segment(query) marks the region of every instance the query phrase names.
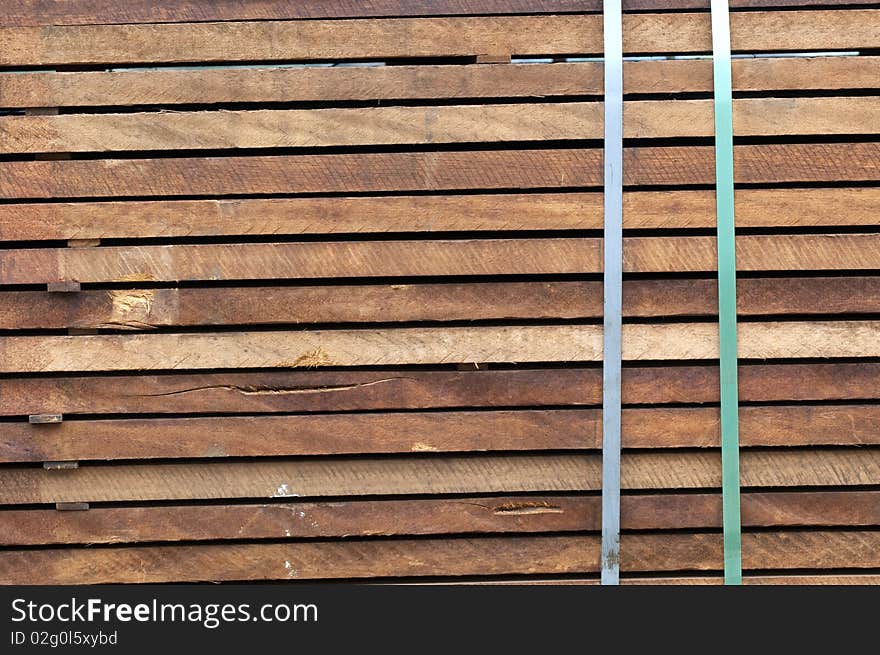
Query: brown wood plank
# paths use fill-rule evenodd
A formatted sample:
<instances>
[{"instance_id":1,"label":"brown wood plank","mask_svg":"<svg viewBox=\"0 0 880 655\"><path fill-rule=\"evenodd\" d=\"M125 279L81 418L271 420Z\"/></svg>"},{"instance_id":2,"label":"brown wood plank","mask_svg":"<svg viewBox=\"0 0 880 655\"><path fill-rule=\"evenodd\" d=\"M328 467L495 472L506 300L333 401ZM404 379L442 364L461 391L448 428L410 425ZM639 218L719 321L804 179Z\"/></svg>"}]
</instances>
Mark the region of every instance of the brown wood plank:
<instances>
[{"instance_id":1,"label":"brown wood plank","mask_svg":"<svg viewBox=\"0 0 880 655\"><path fill-rule=\"evenodd\" d=\"M854 572L853 573L835 574L759 575L745 575L742 580L744 585L849 585L880 585L880 575ZM724 585L723 576L689 576L680 578L670 577L628 578L621 579L621 585L696 585L711 584ZM593 581L589 584L598 584L598 581Z\"/></svg>"},{"instance_id":2,"label":"brown wood plank","mask_svg":"<svg viewBox=\"0 0 880 655\"><path fill-rule=\"evenodd\" d=\"M601 326L589 325L417 328L211 333L51 336L0 336L0 373L177 369L351 366L425 364L600 361L602 350ZM880 321L849 321L781 322L742 323L739 332L739 357L745 359L880 357ZM623 358L627 360L700 360L717 358L717 325L712 323L626 324L623 330Z\"/></svg>"},{"instance_id":3,"label":"brown wood plank","mask_svg":"<svg viewBox=\"0 0 880 655\"><path fill-rule=\"evenodd\" d=\"M3 0L0 4L4 12L4 24L12 26L115 24L218 21L229 20L276 20L330 18L513 14L532 13L601 12L601 0L372 0L368 3L339 0L315 0L293 3L277 0L142 0L131 0L121 4L113 0ZM623 0L623 10L708 9L709 0ZM730 9L755 8L827 6L835 4L835 0L730 0ZM840 4L850 5L873 4L873 0L846 0Z\"/></svg>"},{"instance_id":4,"label":"brown wood plank","mask_svg":"<svg viewBox=\"0 0 880 655\"><path fill-rule=\"evenodd\" d=\"M743 585L880 585L880 575L855 571L845 573L781 574L759 575L746 573L743 577ZM566 577L544 578L537 575L532 577L492 578L477 580L450 579L443 582L409 582L396 584L418 584L422 585L445 584L468 585L596 585L600 584L599 578L595 576L578 578ZM620 581L620 585L724 585L723 575L698 575L690 574L676 577L638 574L625 574ZM377 584L388 584L383 581Z\"/></svg>"},{"instance_id":5,"label":"brown wood plank","mask_svg":"<svg viewBox=\"0 0 880 655\"><path fill-rule=\"evenodd\" d=\"M324 579L453 575L550 574L593 572L598 571L600 543L597 536L514 537L510 538L386 540L276 544L249 544L81 549L11 550L0 552L0 582L7 584L78 584L112 582L221 581L275 579ZM776 569L871 568L880 565L880 531L840 532L781 531L743 535L743 566L747 569ZM661 535L623 535L621 542L621 570L635 572L656 571L719 570L723 564L721 534Z\"/></svg>"},{"instance_id":6,"label":"brown wood plank","mask_svg":"<svg viewBox=\"0 0 880 655\"><path fill-rule=\"evenodd\" d=\"M0 62L1 66L156 62L267 61L279 60L469 56L498 53L519 55L536 54L597 54L602 52L602 15L552 15L463 18L315 20L304 21L26 27L0 28ZM750 51L865 49L878 47L877 10L762 11L731 14L732 49ZM711 50L710 22L708 13L632 14L623 17L624 50L629 53L702 52Z\"/></svg>"},{"instance_id":7,"label":"brown wood plank","mask_svg":"<svg viewBox=\"0 0 880 655\"><path fill-rule=\"evenodd\" d=\"M570 405L601 405L601 369L576 369L436 371L291 371L77 377L0 378L0 414L22 416L45 413L78 414L290 412L475 407ZM872 400L880 398L880 363L746 364L738 370L741 401L789 401ZM623 371L623 399L625 403L717 403L719 399L717 366L625 367Z\"/></svg>"},{"instance_id":8,"label":"brown wood plank","mask_svg":"<svg viewBox=\"0 0 880 655\"><path fill-rule=\"evenodd\" d=\"M0 198L15 199L109 197L123 196L327 193L460 190L579 187L602 186L601 149L558 149L550 150L349 154L149 159L3 162L0 166ZM744 145L735 147L735 179L736 183L833 182L872 181L880 180L880 143L831 143L813 144ZM714 155L711 146L629 148L624 153L625 185L652 185L714 184Z\"/></svg>"},{"instance_id":9,"label":"brown wood plank","mask_svg":"<svg viewBox=\"0 0 880 655\"><path fill-rule=\"evenodd\" d=\"M0 119L0 154L23 153L293 147L541 141L602 138L602 103L596 102L489 105L454 105L434 107L388 107L327 109L164 112L113 114L82 114L6 116ZM876 134L880 129L880 98L867 96L835 98L747 98L734 100L734 131L738 136L843 135ZM625 104L624 136L628 138L688 137L713 136L713 100L683 100L675 101L632 101Z\"/></svg>"},{"instance_id":10,"label":"brown wood plank","mask_svg":"<svg viewBox=\"0 0 880 655\"><path fill-rule=\"evenodd\" d=\"M0 240L148 237L187 237L228 235L316 234L401 231L410 232L433 231L603 229L602 193L485 194L481 195L356 197L217 200L169 200L114 202L0 204ZM878 223L876 209L880 202L880 187L853 188L777 189L738 189L735 200L738 227L766 227L873 226ZM624 224L627 229L712 228L715 224L714 191L632 191L624 194ZM838 211L843 202L848 211Z\"/></svg>"},{"instance_id":11,"label":"brown wood plank","mask_svg":"<svg viewBox=\"0 0 880 655\"><path fill-rule=\"evenodd\" d=\"M131 507L94 507L85 513L37 509L0 511L0 546L180 541L420 535L467 533L544 532L600 530L602 500L597 496L556 495L552 496L503 496L367 501L278 503L270 504ZM818 491L814 492L751 492L741 495L743 527L798 526L871 526L880 524L880 491ZM623 495L620 519L625 530L721 528L722 508L719 494Z\"/></svg>"},{"instance_id":12,"label":"brown wood plank","mask_svg":"<svg viewBox=\"0 0 880 655\"><path fill-rule=\"evenodd\" d=\"M600 239L493 239L487 240L383 241L283 243L273 244L235 244L184 246L124 246L81 249L73 248L0 251L0 284L72 280L80 282L266 279L288 278L292 275L302 278L323 278L367 276L457 275L493 275L517 273L579 273L600 271Z\"/></svg>"},{"instance_id":13,"label":"brown wood plank","mask_svg":"<svg viewBox=\"0 0 880 655\"><path fill-rule=\"evenodd\" d=\"M403 458L309 459L284 459L199 463L126 464L94 466L87 465L65 471L15 467L0 469L0 503L9 505L42 503L244 498L267 498L458 493L464 494L572 491L599 491L601 484L601 456L597 454L524 455L455 457L437 456L408 456ZM853 448L744 450L741 457L742 487L862 486L880 484L880 448ZM687 452L678 451L625 453L622 462L622 489L698 489L721 488L720 452L715 450Z\"/></svg>"},{"instance_id":14,"label":"brown wood plank","mask_svg":"<svg viewBox=\"0 0 880 655\"><path fill-rule=\"evenodd\" d=\"M560 63L547 64L393 66L364 68L274 68L267 66L247 69L137 70L118 72L37 72L0 75L0 106L13 108L236 103L370 100L388 99L480 98L601 95L603 91L602 64L594 62ZM735 59L732 63L732 79L734 91L880 89L880 58L869 56L850 57L820 57ZM712 62L703 60L668 60L664 61L628 61L624 63L624 93L646 93L712 92Z\"/></svg>"},{"instance_id":15,"label":"brown wood plank","mask_svg":"<svg viewBox=\"0 0 880 655\"><path fill-rule=\"evenodd\" d=\"M58 328L148 330L158 327L181 326L480 320L485 319L510 319L597 318L602 316L602 282L582 282L558 282L318 286L179 289L88 290L75 294L52 294L40 291L6 292L0 294L0 329L45 329ZM880 313L880 277L830 277L822 278L743 278L737 285L737 306L739 315L830 314ZM717 316L717 284L712 280L626 280L623 287L624 316Z\"/></svg>"},{"instance_id":16,"label":"brown wood plank","mask_svg":"<svg viewBox=\"0 0 880 655\"><path fill-rule=\"evenodd\" d=\"M516 238L504 239L358 241L140 246L113 246L93 248L10 249L0 251L0 284L45 284L50 282L73 281L82 283L275 279L298 278L447 276L452 275L567 274L602 272L601 238ZM744 235L737 238L737 268L742 271L809 271L851 269L874 270L880 268L880 233L860 234L818 234ZM715 238L710 236L681 236L677 237L629 237L624 239L623 271L635 273L713 272L717 263ZM148 299L122 298L119 302L145 304Z\"/></svg>"},{"instance_id":17,"label":"brown wood plank","mask_svg":"<svg viewBox=\"0 0 880 655\"><path fill-rule=\"evenodd\" d=\"M601 409L579 410L543 410L351 414L72 421L36 427L28 423L0 423L0 463L59 461L239 457L379 453L601 449ZM880 445L880 407L874 405L832 406L748 406L740 408L740 442L741 446ZM622 416L623 448L720 447L719 409L715 408L646 409L625 409Z\"/></svg>"}]
</instances>

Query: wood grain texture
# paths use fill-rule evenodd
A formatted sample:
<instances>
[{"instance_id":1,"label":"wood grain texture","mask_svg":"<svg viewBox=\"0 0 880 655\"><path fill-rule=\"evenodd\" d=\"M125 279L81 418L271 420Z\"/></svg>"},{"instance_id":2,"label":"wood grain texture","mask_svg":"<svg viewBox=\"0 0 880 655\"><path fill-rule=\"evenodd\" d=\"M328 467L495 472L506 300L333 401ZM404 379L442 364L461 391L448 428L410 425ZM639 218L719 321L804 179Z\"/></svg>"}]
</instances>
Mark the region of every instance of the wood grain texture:
<instances>
[{"instance_id":1,"label":"wood grain texture","mask_svg":"<svg viewBox=\"0 0 880 655\"><path fill-rule=\"evenodd\" d=\"M306 21L72 26L0 28L0 66L158 62L318 60L372 58L473 56L483 54L600 54L602 49L602 15L550 16L459 17L382 20L310 20ZM877 10L868 9L814 11L760 11L731 14L731 45L736 51L836 50L868 49L878 47ZM708 13L631 14L623 17L624 50L628 53L700 52L711 51L710 21Z\"/></svg>"},{"instance_id":2,"label":"wood grain texture","mask_svg":"<svg viewBox=\"0 0 880 655\"><path fill-rule=\"evenodd\" d=\"M113 24L214 21L231 20L286 20L293 19L457 15L479 15L533 13L600 12L602 8L601 0L371 0L367 2L351 2L344 0L312 0L308 2L289 3L278 0L166 0L130 0L122 5L111 0L4 0L0 4L4 12L4 24L11 26ZM623 0L623 10L708 9L708 0ZM748 8L803 7L834 4L828 0L730 0L731 9ZM873 4L872 0L846 0L845 5Z\"/></svg>"},{"instance_id":3,"label":"wood grain texture","mask_svg":"<svg viewBox=\"0 0 880 655\"><path fill-rule=\"evenodd\" d=\"M8 116L0 118L0 154L56 152L108 152L112 151L345 146L543 141L602 138L602 102L572 102L494 105L464 105L284 110L258 109L253 110L157 112L117 114L81 114ZM876 134L880 123L880 98L867 96L835 98L747 98L734 100L734 131L738 136L845 135ZM712 100L683 100L675 101L632 101L625 104L624 138L706 137L714 134Z\"/></svg>"},{"instance_id":4,"label":"wood grain texture","mask_svg":"<svg viewBox=\"0 0 880 655\"><path fill-rule=\"evenodd\" d=\"M594 187L602 185L601 149L559 149L551 150L342 154L150 159L39 161L0 162L0 199L23 199L198 195L324 193ZM734 147L736 183L838 182L877 181L880 177L880 143L860 143L746 145ZM627 186L708 185L714 183L714 152L710 146L629 148L624 151L624 182Z\"/></svg>"},{"instance_id":5,"label":"wood grain texture","mask_svg":"<svg viewBox=\"0 0 880 655\"><path fill-rule=\"evenodd\" d=\"M853 572L841 574L808 574L786 575L781 574L769 575L745 575L743 579L743 585L788 585L857 586L880 585L880 575ZM621 580L622 585L706 585L710 584L719 585L724 585L723 576L719 575L714 577L702 576L672 577L628 578Z\"/></svg>"},{"instance_id":6,"label":"wood grain texture","mask_svg":"<svg viewBox=\"0 0 880 655\"><path fill-rule=\"evenodd\" d=\"M549 496L503 496L392 500L366 500L256 504L134 507L94 507L86 512L60 512L42 509L0 511L0 546L232 540L425 535L467 533L528 533L600 530L601 499L597 496L553 495ZM880 524L880 491L831 491L797 492L747 492L741 497L743 527L800 526L870 526ZM721 497L717 494L623 495L620 519L624 530L721 528Z\"/></svg>"},{"instance_id":7,"label":"wood grain texture","mask_svg":"<svg viewBox=\"0 0 880 655\"><path fill-rule=\"evenodd\" d=\"M0 240L149 237L189 237L227 235L256 235L457 231L494 231L602 228L602 197L600 193L486 194L482 195L353 197L216 200L173 200L76 203L34 203L0 204ZM738 189L735 200L738 227L764 227L875 226L878 221L875 210L880 204L880 187L851 188L771 189ZM624 193L624 225L626 229L712 228L716 217L713 191L647 191ZM838 211L844 202L848 211Z\"/></svg>"},{"instance_id":8,"label":"wood grain texture","mask_svg":"<svg viewBox=\"0 0 880 655\"><path fill-rule=\"evenodd\" d=\"M570 409L566 410L541 410L231 417L73 421L37 427L27 423L0 423L0 463L59 461L236 457L426 452L533 451L601 448L601 409ZM740 445L745 446L880 445L880 407L872 405L797 406L743 407L740 411ZM625 409L622 418L624 448L684 448L721 446L718 408L652 409Z\"/></svg>"},{"instance_id":9,"label":"wood grain texture","mask_svg":"<svg viewBox=\"0 0 880 655\"><path fill-rule=\"evenodd\" d=\"M116 582L219 581L281 579L366 578L457 575L548 574L596 572L599 562L599 538L595 536L533 536L511 538L391 540L273 544L248 544L81 549L9 550L0 552L0 582L7 584L78 584ZM844 568L858 561L858 568L869 568L880 564L880 531L838 532L781 531L743 535L743 566L747 569L803 569ZM721 537L717 534L668 535L623 535L621 542L621 570L636 572L656 571L719 570L723 562Z\"/></svg>"},{"instance_id":10,"label":"wood grain texture","mask_svg":"<svg viewBox=\"0 0 880 655\"><path fill-rule=\"evenodd\" d=\"M0 469L0 503L9 505L68 502L143 501L160 500L434 494L467 494L574 491L598 491L601 487L601 456L597 454L514 454L461 457L437 456L410 456L394 458L270 459L251 462L234 462L86 465L66 471L16 467ZM741 458L742 487L864 486L880 484L880 448L861 448L743 450ZM625 453L622 460L622 489L719 489L721 485L720 452L714 451Z\"/></svg>"},{"instance_id":11,"label":"wood grain texture","mask_svg":"<svg viewBox=\"0 0 880 655\"><path fill-rule=\"evenodd\" d=\"M603 87L601 62L561 63L548 64L387 66L366 68L291 68L266 66L242 69L136 70L113 72L28 72L0 76L0 106L14 108L197 104L371 100L382 99L490 98L601 95ZM870 56L736 59L732 62L733 90L740 91L880 89L880 58ZM712 88L711 62L699 60L667 60L663 61L628 61L624 63L624 93L645 93L711 92Z\"/></svg>"},{"instance_id":12,"label":"wood grain texture","mask_svg":"<svg viewBox=\"0 0 880 655\"><path fill-rule=\"evenodd\" d=\"M9 26L30 25L69 25L189 22L236 20L280 20L322 18L381 17L460 14L551 13L602 9L596 0L512 0L370 0L366 2L349 2L345 0L314 0L292 3L275 0L131 0L121 5L111 0L4 0L0 5L7 13L3 22ZM627 0L635 6L659 0ZM690 0L676 0L686 6ZM798 0L804 5L812 0ZM775 0L783 4L787 0Z\"/></svg>"},{"instance_id":13,"label":"wood grain texture","mask_svg":"<svg viewBox=\"0 0 880 655\"><path fill-rule=\"evenodd\" d=\"M585 325L418 328L207 333L59 336L0 336L0 373L225 368L312 368L326 366L371 366L375 365L601 361L602 347L601 326ZM743 359L770 359L880 357L880 321L839 321L742 323L739 330L739 357ZM717 325L711 323L625 324L623 331L623 359L628 360L701 360L718 358Z\"/></svg>"},{"instance_id":14,"label":"wood grain texture","mask_svg":"<svg viewBox=\"0 0 880 655\"><path fill-rule=\"evenodd\" d=\"M846 573L834 573L830 572L807 574L790 574L774 573L762 575L746 573L743 578L743 585L821 585L825 586L844 585L857 585L864 586L880 584L880 575L850 570ZM539 576L521 577L501 577L478 579L452 579L441 582L404 582L395 584L413 584L428 585L437 584L476 585L598 585L600 582L598 577L588 575L583 577L543 577ZM649 575L633 573L622 576L620 585L724 585L724 580L721 574L713 575L689 574L677 576L665 575ZM375 584L388 584L381 580ZM364 584L373 584L365 581Z\"/></svg>"},{"instance_id":15,"label":"wood grain texture","mask_svg":"<svg viewBox=\"0 0 880 655\"><path fill-rule=\"evenodd\" d=\"M391 370L387 371L289 371L107 376L0 378L0 412L8 416L37 414L238 413L489 407L573 406L601 404L601 370L597 368L440 371ZM739 367L740 400L746 401L803 401L872 400L880 398L880 363L752 364ZM717 366L668 366L664 367L626 367L623 371L623 401L628 404L717 403L719 399Z\"/></svg>"},{"instance_id":16,"label":"wood grain texture","mask_svg":"<svg viewBox=\"0 0 880 655\"><path fill-rule=\"evenodd\" d=\"M405 277L462 275L563 274L598 273L602 271L601 238L466 239L223 244L215 245L113 246L92 248L9 249L0 251L0 284L42 284L65 281L85 283L228 280L319 279L342 277ZM741 235L737 240L737 266L739 271L811 271L850 269L873 270L880 268L880 234ZM623 270L630 273L714 272L717 262L715 237L705 236L682 236L678 237L634 237L624 238ZM122 298L120 302L148 303L149 299Z\"/></svg>"},{"instance_id":17,"label":"wood grain texture","mask_svg":"<svg viewBox=\"0 0 880 655\"><path fill-rule=\"evenodd\" d=\"M532 282L443 284L369 285L176 289L88 290L75 294L54 294L41 291L11 291L0 294L0 329L53 329L66 328L147 331L160 327L189 326L299 324L522 319L597 318L602 316L602 282L581 282ZM737 285L737 308L741 316L880 313L880 277L812 277L808 278L742 278ZM691 316L717 316L717 284L711 280L674 280L626 280L623 287L623 314L630 317Z\"/></svg>"}]
</instances>

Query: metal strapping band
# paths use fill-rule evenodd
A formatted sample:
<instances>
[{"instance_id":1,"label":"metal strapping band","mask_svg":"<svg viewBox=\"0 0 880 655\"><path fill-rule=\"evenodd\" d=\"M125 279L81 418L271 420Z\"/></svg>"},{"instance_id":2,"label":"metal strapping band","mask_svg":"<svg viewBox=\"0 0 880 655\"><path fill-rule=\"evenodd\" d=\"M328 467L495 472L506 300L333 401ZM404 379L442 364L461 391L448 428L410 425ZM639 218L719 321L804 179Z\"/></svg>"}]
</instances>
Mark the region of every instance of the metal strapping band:
<instances>
[{"instance_id":1,"label":"metal strapping band","mask_svg":"<svg viewBox=\"0 0 880 655\"><path fill-rule=\"evenodd\" d=\"M604 217L603 402L601 584L614 585L619 583L620 515L621 411L622 307L622 223L623 186L622 173L623 149L623 82L622 21L621 0L604 0Z\"/></svg>"},{"instance_id":2,"label":"metal strapping band","mask_svg":"<svg viewBox=\"0 0 880 655\"><path fill-rule=\"evenodd\" d=\"M724 578L726 584L742 584L738 413L737 362L736 260L735 255L734 178L730 26L728 0L711 0L711 15L713 50L716 186L719 322L722 477L724 553Z\"/></svg>"}]
</instances>

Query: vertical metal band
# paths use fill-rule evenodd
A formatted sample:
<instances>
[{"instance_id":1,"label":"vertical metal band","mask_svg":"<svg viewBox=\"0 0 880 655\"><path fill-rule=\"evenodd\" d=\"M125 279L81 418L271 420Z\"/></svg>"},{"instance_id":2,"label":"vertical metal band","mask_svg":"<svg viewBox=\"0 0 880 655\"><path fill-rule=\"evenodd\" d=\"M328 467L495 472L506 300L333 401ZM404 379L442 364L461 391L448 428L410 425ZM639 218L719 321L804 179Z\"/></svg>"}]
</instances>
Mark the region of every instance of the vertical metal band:
<instances>
[{"instance_id":1,"label":"vertical metal band","mask_svg":"<svg viewBox=\"0 0 880 655\"><path fill-rule=\"evenodd\" d=\"M622 23L621 0L604 0L604 261L603 428L601 583L611 585L619 584L621 422L622 236L623 181L622 176L623 144L623 80Z\"/></svg>"},{"instance_id":2,"label":"vertical metal band","mask_svg":"<svg viewBox=\"0 0 880 655\"><path fill-rule=\"evenodd\" d=\"M729 12L727 0L711 0L711 15L713 52L717 227L721 428L723 517L725 584L742 584L739 455L737 365L737 329L735 240L731 58Z\"/></svg>"}]
</instances>

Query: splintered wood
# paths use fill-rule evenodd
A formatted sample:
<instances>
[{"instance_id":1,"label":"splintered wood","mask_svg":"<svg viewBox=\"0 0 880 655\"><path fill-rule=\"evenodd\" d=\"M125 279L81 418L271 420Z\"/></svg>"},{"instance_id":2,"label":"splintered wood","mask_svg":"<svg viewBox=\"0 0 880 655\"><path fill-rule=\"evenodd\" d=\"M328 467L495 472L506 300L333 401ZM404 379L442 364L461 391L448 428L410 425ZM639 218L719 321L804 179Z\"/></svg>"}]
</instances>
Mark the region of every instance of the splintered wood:
<instances>
[{"instance_id":1,"label":"splintered wood","mask_svg":"<svg viewBox=\"0 0 880 655\"><path fill-rule=\"evenodd\" d=\"M601 0L385 0L368 3L219 3L202 0L33 2L8 7L0 27L0 584L52 584L417 578L483 583L599 582L602 447L603 77ZM736 242L743 554L746 584L880 584L880 32L880 9L866 0L730 0L732 50L756 56L733 59ZM723 580L712 78L712 61L637 56L711 53L710 19L706 0L624 0L624 183L621 570L623 584L715 584Z\"/></svg>"}]
</instances>

